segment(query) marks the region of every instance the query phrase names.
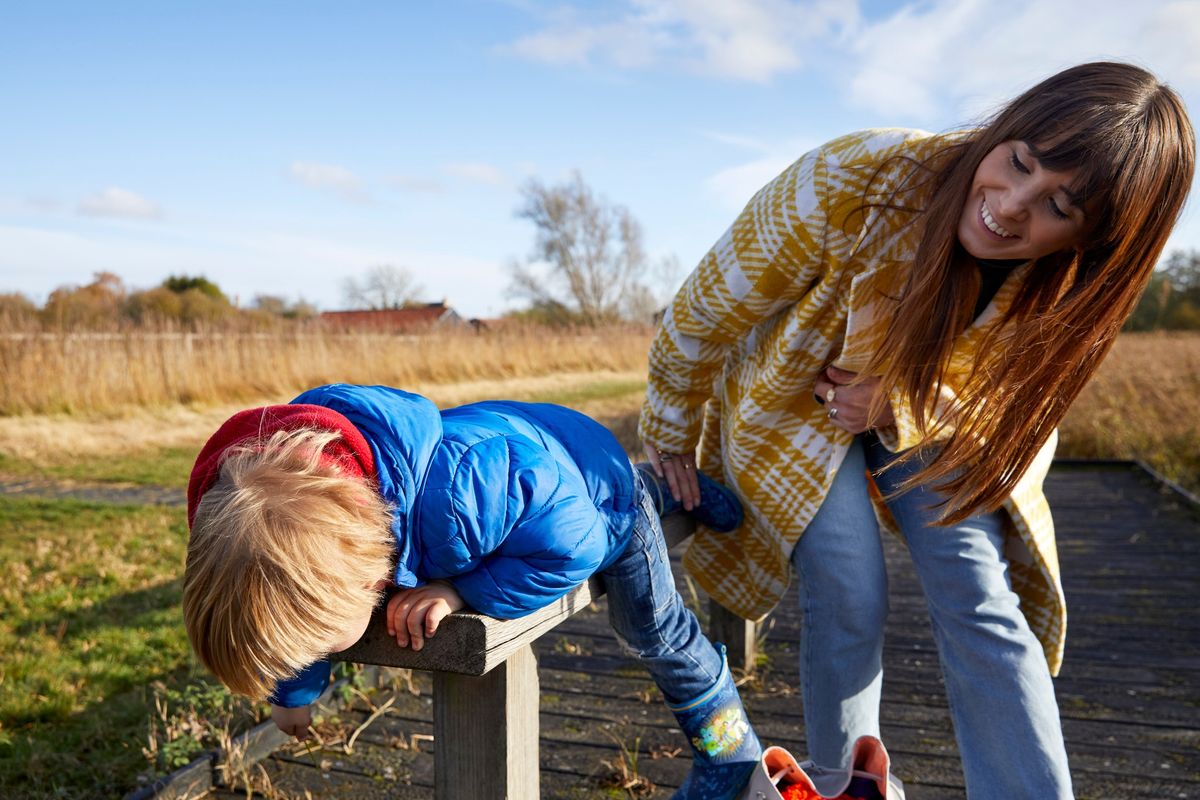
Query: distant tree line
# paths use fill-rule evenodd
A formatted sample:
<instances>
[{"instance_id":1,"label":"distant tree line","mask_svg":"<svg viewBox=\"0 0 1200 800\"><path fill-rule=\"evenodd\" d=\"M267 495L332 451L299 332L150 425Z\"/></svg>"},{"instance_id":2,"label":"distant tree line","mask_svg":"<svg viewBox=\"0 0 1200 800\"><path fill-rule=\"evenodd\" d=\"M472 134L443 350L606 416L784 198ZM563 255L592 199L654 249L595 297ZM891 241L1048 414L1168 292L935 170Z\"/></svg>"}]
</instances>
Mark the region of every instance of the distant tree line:
<instances>
[{"instance_id":1,"label":"distant tree line","mask_svg":"<svg viewBox=\"0 0 1200 800\"><path fill-rule=\"evenodd\" d=\"M173 326L188 329L228 324L249 328L265 328L287 321L300 321L314 318L318 313L314 306L302 300L291 302L278 296L258 295L247 308L238 308L215 283L201 276L170 276L159 285L150 289L130 291L116 273L98 272L90 283L82 286L62 286L51 292L44 306L39 308L24 295L16 293L0 293L0 327L9 330L33 329L54 330L109 330L128 326L141 327Z\"/></svg>"},{"instance_id":2,"label":"distant tree line","mask_svg":"<svg viewBox=\"0 0 1200 800\"><path fill-rule=\"evenodd\" d=\"M1163 265L1155 272L1139 303L1124 329L1131 331L1170 330L1200 330L1200 251L1175 251L1170 254Z\"/></svg>"}]
</instances>

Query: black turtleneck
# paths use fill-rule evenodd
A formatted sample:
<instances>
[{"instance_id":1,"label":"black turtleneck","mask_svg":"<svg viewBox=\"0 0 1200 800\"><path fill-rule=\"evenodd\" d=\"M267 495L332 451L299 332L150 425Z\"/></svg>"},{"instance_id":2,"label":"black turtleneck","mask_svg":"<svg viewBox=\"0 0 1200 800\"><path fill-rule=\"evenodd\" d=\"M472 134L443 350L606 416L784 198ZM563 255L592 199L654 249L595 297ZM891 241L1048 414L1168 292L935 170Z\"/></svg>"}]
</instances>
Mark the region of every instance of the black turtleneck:
<instances>
[{"instance_id":1,"label":"black turtleneck","mask_svg":"<svg viewBox=\"0 0 1200 800\"><path fill-rule=\"evenodd\" d=\"M980 282L979 291L972 319L976 319L984 311L1009 275L1015 268L1025 263L1027 259L975 259L980 273Z\"/></svg>"}]
</instances>

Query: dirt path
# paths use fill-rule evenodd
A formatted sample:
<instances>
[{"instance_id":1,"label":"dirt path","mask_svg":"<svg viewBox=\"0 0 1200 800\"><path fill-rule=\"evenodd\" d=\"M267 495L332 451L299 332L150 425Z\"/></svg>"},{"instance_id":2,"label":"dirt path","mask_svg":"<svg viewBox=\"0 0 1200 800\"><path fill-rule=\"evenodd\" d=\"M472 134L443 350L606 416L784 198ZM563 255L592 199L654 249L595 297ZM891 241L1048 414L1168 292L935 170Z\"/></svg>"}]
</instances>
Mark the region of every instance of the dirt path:
<instances>
[{"instance_id":1,"label":"dirt path","mask_svg":"<svg viewBox=\"0 0 1200 800\"><path fill-rule=\"evenodd\" d=\"M87 483L70 480L58 480L0 475L0 495L50 499L73 499L95 502L126 505L152 505L181 506L186 504L186 496L182 489L124 483Z\"/></svg>"}]
</instances>

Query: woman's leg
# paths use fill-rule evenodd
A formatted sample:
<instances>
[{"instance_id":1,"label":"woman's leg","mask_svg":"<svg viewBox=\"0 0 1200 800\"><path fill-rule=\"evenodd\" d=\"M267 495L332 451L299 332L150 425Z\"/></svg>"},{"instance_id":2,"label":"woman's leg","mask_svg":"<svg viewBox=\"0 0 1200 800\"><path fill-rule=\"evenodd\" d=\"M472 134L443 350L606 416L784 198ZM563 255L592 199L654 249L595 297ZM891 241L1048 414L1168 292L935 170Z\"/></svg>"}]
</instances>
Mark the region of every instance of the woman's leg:
<instances>
[{"instance_id":1,"label":"woman's leg","mask_svg":"<svg viewBox=\"0 0 1200 800\"><path fill-rule=\"evenodd\" d=\"M937 514L930 508L943 498L931 489L917 488L887 503L902 529L926 596L943 671L969 796L972 800L1015 797L1054 800L1073 797L1054 690L1042 647L1030 629L1011 588L1004 551L1003 518L1001 512L980 514L952 527L933 527ZM879 474L877 481L885 495L921 466L916 461ZM894 457L871 436L867 441L867 464L874 472Z\"/></svg>"},{"instance_id":2,"label":"woman's leg","mask_svg":"<svg viewBox=\"0 0 1200 800\"><path fill-rule=\"evenodd\" d=\"M877 522L868 492L863 448L857 439L850 449L822 506L799 540L791 557L798 577L802 622L800 671L809 756L819 765L838 769L848 764L852 743L861 735L879 736L879 706L882 677L881 659L884 625L887 614L887 579Z\"/></svg>"}]
</instances>

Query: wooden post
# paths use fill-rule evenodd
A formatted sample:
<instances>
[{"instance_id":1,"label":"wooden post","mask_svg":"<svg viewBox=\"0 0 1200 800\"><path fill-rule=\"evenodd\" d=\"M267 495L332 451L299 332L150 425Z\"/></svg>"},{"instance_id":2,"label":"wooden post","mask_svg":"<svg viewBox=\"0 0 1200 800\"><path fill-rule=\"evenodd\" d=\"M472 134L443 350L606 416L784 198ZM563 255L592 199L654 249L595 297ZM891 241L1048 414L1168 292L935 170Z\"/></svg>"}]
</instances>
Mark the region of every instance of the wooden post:
<instances>
[{"instance_id":1,"label":"wooden post","mask_svg":"<svg viewBox=\"0 0 1200 800\"><path fill-rule=\"evenodd\" d=\"M710 597L708 605L709 613L708 637L714 643L723 643L727 646L728 660L731 668L745 670L753 667L756 662L756 623L745 620L726 609ZM694 520L682 513L675 513L662 520L664 536L669 548L673 548L693 534L695 527Z\"/></svg>"},{"instance_id":2,"label":"wooden post","mask_svg":"<svg viewBox=\"0 0 1200 800\"><path fill-rule=\"evenodd\" d=\"M715 643L720 642L726 644L729 666L733 669L750 670L756 665L756 623L742 618L731 612L710 597L709 602L709 624L708 637Z\"/></svg>"},{"instance_id":3,"label":"wooden post","mask_svg":"<svg viewBox=\"0 0 1200 800\"><path fill-rule=\"evenodd\" d=\"M539 796L539 687L536 658L530 645L525 645L485 675L478 677L434 671L434 712L435 800L538 800Z\"/></svg>"}]
</instances>

